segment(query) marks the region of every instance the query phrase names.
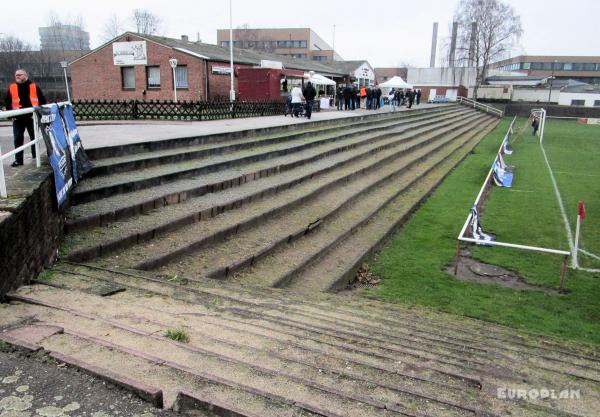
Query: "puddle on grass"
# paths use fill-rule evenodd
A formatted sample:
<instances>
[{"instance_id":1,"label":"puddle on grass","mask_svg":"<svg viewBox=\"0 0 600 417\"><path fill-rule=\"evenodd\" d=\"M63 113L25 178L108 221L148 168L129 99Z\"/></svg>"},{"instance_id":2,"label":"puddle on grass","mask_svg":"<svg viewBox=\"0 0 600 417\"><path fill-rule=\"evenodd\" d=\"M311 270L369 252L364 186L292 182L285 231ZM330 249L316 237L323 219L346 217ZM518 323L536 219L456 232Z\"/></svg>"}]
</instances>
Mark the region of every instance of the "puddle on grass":
<instances>
[{"instance_id":1,"label":"puddle on grass","mask_svg":"<svg viewBox=\"0 0 600 417\"><path fill-rule=\"evenodd\" d=\"M514 272L498 266L475 261L470 255L470 251L463 249L460 253L458 266L456 275L454 275L454 265L449 266L444 270L454 278L463 281L474 282L491 285L496 285L517 290L530 291L540 291L549 294L557 295L562 293L557 289L527 283L524 279Z\"/></svg>"}]
</instances>

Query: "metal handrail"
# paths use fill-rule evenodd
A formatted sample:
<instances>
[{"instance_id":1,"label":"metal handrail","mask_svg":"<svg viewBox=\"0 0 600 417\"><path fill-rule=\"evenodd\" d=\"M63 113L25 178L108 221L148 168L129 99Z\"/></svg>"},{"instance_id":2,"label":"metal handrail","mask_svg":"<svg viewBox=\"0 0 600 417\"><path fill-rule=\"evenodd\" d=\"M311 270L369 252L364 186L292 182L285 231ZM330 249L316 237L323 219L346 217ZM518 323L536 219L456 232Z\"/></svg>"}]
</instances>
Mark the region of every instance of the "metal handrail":
<instances>
[{"instance_id":1,"label":"metal handrail","mask_svg":"<svg viewBox=\"0 0 600 417\"><path fill-rule=\"evenodd\" d=\"M36 154L36 166L37 168L41 167L41 158L39 146L41 139L40 131L37 119L33 116L34 130L34 139L27 143L7 153L3 154L0 147L0 198L8 198L5 178L3 161L21 151L25 151L30 146L35 146ZM0 111L0 120L7 120L20 115L31 114L35 111L33 107L24 109L5 111ZM60 106L71 104L69 101L64 102L54 103ZM47 107L52 104L48 104L41 107Z\"/></svg>"},{"instance_id":2,"label":"metal handrail","mask_svg":"<svg viewBox=\"0 0 600 417\"><path fill-rule=\"evenodd\" d=\"M500 117L504 117L504 112L494 107L483 104L476 101L462 96L458 96L457 99L458 102L466 105L473 106L473 108L478 108L487 112L487 113L491 113Z\"/></svg>"}]
</instances>

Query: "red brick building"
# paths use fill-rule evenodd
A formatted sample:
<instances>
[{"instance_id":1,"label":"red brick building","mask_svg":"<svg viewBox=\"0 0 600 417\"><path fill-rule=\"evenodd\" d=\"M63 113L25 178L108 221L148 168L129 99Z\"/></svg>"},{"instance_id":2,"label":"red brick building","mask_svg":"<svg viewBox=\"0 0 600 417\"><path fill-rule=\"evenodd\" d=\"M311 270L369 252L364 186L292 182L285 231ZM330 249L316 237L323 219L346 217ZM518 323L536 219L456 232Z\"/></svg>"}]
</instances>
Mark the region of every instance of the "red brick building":
<instances>
[{"instance_id":1,"label":"red brick building","mask_svg":"<svg viewBox=\"0 0 600 417\"><path fill-rule=\"evenodd\" d=\"M177 59L175 77L177 81L177 100L207 100L229 97L230 79L229 49L214 45L190 41L186 37L175 39L127 32L70 63L73 99L170 100L174 98L174 74L168 60ZM343 75L338 71L318 62L290 58L244 50L234 48L234 76L240 67L256 67L264 60L280 61L285 68L306 71L314 71L322 75L339 77ZM237 77L234 77L234 87L237 93Z\"/></svg>"}]
</instances>

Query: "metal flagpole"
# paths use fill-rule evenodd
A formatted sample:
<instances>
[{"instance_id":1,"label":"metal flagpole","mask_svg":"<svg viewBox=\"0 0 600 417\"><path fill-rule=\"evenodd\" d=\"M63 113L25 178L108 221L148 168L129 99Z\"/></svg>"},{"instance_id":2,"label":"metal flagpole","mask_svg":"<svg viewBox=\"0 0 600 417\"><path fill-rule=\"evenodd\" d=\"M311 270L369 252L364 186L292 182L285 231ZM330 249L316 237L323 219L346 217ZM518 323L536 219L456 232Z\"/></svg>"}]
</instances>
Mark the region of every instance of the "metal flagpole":
<instances>
[{"instance_id":1,"label":"metal flagpole","mask_svg":"<svg viewBox=\"0 0 600 417\"><path fill-rule=\"evenodd\" d=\"M230 78L231 78L230 85L230 100L232 103L235 101L234 78L233 52L233 40L232 17L232 0L229 1L230 5L230 67L231 71Z\"/></svg>"}]
</instances>

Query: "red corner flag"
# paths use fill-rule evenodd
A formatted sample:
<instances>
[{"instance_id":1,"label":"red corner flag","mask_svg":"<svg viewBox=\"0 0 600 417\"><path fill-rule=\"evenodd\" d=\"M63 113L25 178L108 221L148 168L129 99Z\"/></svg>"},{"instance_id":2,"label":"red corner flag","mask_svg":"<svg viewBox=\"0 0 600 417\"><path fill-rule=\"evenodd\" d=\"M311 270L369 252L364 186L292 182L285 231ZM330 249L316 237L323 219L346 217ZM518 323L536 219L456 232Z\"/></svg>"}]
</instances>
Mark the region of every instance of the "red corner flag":
<instances>
[{"instance_id":1,"label":"red corner flag","mask_svg":"<svg viewBox=\"0 0 600 417\"><path fill-rule=\"evenodd\" d=\"M578 206L578 213L582 221L583 220L584 220L586 216L586 212L584 203L583 201L579 201Z\"/></svg>"}]
</instances>

